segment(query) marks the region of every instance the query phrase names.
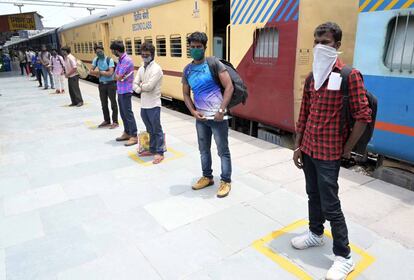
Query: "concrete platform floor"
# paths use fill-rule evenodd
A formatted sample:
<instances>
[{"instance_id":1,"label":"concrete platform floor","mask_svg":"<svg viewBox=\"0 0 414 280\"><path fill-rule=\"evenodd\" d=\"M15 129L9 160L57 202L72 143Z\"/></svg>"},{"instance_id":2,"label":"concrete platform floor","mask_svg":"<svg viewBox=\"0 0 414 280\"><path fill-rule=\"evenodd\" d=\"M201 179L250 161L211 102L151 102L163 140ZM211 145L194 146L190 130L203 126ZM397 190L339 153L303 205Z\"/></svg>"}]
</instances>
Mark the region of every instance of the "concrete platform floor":
<instances>
[{"instance_id":1,"label":"concrete platform floor","mask_svg":"<svg viewBox=\"0 0 414 280\"><path fill-rule=\"evenodd\" d=\"M136 147L127 148L113 140L123 132L121 128L113 130L95 128L103 119L96 85L81 81L81 87L86 105L80 108L65 107L70 102L68 94L58 95L37 88L37 83L26 77L3 73L0 77L0 184L0 279L14 280L133 279L241 280L246 279L323 279L332 259L330 237L325 247L299 252L292 249L288 242L291 237L306 230L307 203L302 172L293 166L291 151L233 131L229 134L233 164L233 188L229 197L221 200L215 197L219 177L215 186L196 192L189 187L201 175L194 120L190 117L168 109L162 108L162 124L167 136L168 160L156 166L134 157ZM347 279L414 279L414 193L378 180L342 169L340 181L343 208L348 222L354 257L358 264L358 270ZM133 106L139 129L145 128L139 118L139 99L134 98ZM219 175L219 161L214 151L214 175Z\"/></svg>"}]
</instances>

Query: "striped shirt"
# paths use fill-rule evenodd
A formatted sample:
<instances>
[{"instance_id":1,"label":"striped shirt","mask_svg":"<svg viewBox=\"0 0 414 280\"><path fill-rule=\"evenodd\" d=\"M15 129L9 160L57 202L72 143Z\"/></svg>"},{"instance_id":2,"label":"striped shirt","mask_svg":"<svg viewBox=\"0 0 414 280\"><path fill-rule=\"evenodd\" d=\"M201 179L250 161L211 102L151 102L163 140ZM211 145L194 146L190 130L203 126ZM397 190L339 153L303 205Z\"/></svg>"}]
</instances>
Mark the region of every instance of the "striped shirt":
<instances>
[{"instance_id":1,"label":"striped shirt","mask_svg":"<svg viewBox=\"0 0 414 280\"><path fill-rule=\"evenodd\" d=\"M134 65L132 59L125 53L119 58L119 62L116 67L115 73L119 76L124 77L134 71ZM133 73L126 78L122 81L117 81L117 93L120 94L132 93L134 76Z\"/></svg>"}]
</instances>

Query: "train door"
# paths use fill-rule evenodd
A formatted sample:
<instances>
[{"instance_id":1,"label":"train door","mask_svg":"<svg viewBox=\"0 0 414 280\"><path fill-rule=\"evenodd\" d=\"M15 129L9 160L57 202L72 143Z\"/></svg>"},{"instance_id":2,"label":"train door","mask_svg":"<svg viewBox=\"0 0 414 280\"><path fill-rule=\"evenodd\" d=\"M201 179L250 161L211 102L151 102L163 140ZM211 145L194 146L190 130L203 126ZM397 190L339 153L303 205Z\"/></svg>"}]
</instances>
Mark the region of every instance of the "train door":
<instances>
[{"instance_id":1,"label":"train door","mask_svg":"<svg viewBox=\"0 0 414 280\"><path fill-rule=\"evenodd\" d=\"M228 46L227 46L229 31L228 27L230 23L230 0L226 0L224 1L213 1L212 4L213 21L212 46L213 46L212 53L215 56L219 58L227 59L227 50Z\"/></svg>"},{"instance_id":2,"label":"train door","mask_svg":"<svg viewBox=\"0 0 414 280\"><path fill-rule=\"evenodd\" d=\"M101 24L101 34L103 45L105 49L105 50L109 50L110 45L109 34L109 23L107 22Z\"/></svg>"}]
</instances>

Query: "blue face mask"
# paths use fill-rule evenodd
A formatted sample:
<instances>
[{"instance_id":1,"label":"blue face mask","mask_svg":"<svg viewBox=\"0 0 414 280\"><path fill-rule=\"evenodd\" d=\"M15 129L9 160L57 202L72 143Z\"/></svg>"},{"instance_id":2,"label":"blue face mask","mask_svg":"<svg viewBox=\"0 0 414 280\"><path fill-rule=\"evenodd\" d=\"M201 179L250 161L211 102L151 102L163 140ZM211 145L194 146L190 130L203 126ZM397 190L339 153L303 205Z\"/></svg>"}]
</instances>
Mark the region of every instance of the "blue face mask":
<instances>
[{"instance_id":1,"label":"blue face mask","mask_svg":"<svg viewBox=\"0 0 414 280\"><path fill-rule=\"evenodd\" d=\"M191 48L190 50L190 54L193 59L197 61L201 60L203 59L205 54L205 50L204 49L196 48Z\"/></svg>"}]
</instances>

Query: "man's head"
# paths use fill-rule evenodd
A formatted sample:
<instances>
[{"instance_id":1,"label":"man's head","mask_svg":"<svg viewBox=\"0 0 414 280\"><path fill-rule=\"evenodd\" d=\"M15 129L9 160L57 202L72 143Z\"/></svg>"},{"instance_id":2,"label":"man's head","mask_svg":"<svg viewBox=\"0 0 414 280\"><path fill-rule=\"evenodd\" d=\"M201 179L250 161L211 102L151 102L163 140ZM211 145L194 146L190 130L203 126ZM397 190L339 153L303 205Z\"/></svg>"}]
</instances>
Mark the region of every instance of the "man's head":
<instances>
[{"instance_id":1,"label":"man's head","mask_svg":"<svg viewBox=\"0 0 414 280\"><path fill-rule=\"evenodd\" d=\"M55 57L57 54L57 49L56 48L52 48L51 51L51 55Z\"/></svg>"},{"instance_id":2,"label":"man's head","mask_svg":"<svg viewBox=\"0 0 414 280\"><path fill-rule=\"evenodd\" d=\"M66 57L67 55L71 53L71 48L69 46L65 46L61 48L62 55Z\"/></svg>"},{"instance_id":3,"label":"man's head","mask_svg":"<svg viewBox=\"0 0 414 280\"><path fill-rule=\"evenodd\" d=\"M335 23L331 22L327 22L320 25L315 29L314 34L314 45L320 44L332 47L336 49L339 49L341 45L342 35L342 31L340 27Z\"/></svg>"},{"instance_id":4,"label":"man's head","mask_svg":"<svg viewBox=\"0 0 414 280\"><path fill-rule=\"evenodd\" d=\"M154 59L155 53L155 48L153 44L151 42L145 41L141 46L141 55L144 62L144 63L148 64L149 63Z\"/></svg>"},{"instance_id":5,"label":"man's head","mask_svg":"<svg viewBox=\"0 0 414 280\"><path fill-rule=\"evenodd\" d=\"M47 51L46 45L42 44L44 45L41 45L41 51Z\"/></svg>"},{"instance_id":6,"label":"man's head","mask_svg":"<svg viewBox=\"0 0 414 280\"><path fill-rule=\"evenodd\" d=\"M193 32L187 39L187 41L190 47L190 53L194 60L198 61L203 59L204 57L205 51L207 46L208 38L206 34L202 32Z\"/></svg>"},{"instance_id":7,"label":"man's head","mask_svg":"<svg viewBox=\"0 0 414 280\"><path fill-rule=\"evenodd\" d=\"M99 57L103 57L105 56L104 52L104 48L103 47L99 45L95 45L94 48L94 50L97 56Z\"/></svg>"},{"instance_id":8,"label":"man's head","mask_svg":"<svg viewBox=\"0 0 414 280\"><path fill-rule=\"evenodd\" d=\"M125 52L125 48L123 42L119 40L115 40L117 41L112 42L110 46L110 48L113 54L118 57L121 57L124 52Z\"/></svg>"}]
</instances>

